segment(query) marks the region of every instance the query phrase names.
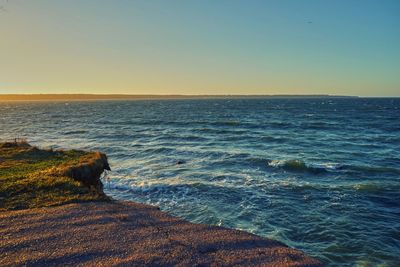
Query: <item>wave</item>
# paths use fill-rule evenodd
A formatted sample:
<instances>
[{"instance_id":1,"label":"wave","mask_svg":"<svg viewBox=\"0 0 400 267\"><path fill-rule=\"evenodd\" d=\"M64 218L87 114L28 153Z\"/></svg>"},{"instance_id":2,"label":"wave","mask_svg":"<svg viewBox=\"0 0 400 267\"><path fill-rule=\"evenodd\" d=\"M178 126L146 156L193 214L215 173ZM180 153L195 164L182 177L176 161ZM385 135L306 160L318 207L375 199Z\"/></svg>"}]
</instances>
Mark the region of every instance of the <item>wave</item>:
<instances>
[{"instance_id":1,"label":"wave","mask_svg":"<svg viewBox=\"0 0 400 267\"><path fill-rule=\"evenodd\" d=\"M268 136L264 136L260 138L260 140L270 143L270 142L277 143L283 143L289 141L289 139L284 137Z\"/></svg>"},{"instance_id":2,"label":"wave","mask_svg":"<svg viewBox=\"0 0 400 267\"><path fill-rule=\"evenodd\" d=\"M164 199L167 203L173 199L182 198L206 199L218 195L223 198L231 200L248 196L249 189L245 186L222 185L214 182L183 181L179 179L172 179L161 181L155 181L135 182L130 179L117 179L111 179L111 185L104 181L106 189L119 196L126 196L130 198L134 197L157 200ZM283 194L285 195L296 192L317 191L330 192L332 191L352 194L351 192L371 195L372 194L383 194L376 201L382 201L388 199L396 202L399 198L397 193L400 189L400 184L396 183L368 182L363 182L340 184L313 183L291 180L282 180L271 183L268 188L276 194Z\"/></svg>"},{"instance_id":3,"label":"wave","mask_svg":"<svg viewBox=\"0 0 400 267\"><path fill-rule=\"evenodd\" d=\"M242 122L233 120L230 120L226 121L218 121L214 123L215 125L230 126L237 126L241 124L241 123Z\"/></svg>"},{"instance_id":4,"label":"wave","mask_svg":"<svg viewBox=\"0 0 400 267\"><path fill-rule=\"evenodd\" d=\"M74 130L70 131L64 132L64 135L69 135L80 134L84 134L88 132L89 131L83 130Z\"/></svg>"},{"instance_id":5,"label":"wave","mask_svg":"<svg viewBox=\"0 0 400 267\"><path fill-rule=\"evenodd\" d=\"M193 128L193 130L194 130L201 133L222 134L229 134L234 135L247 133L248 131L244 129L232 128L227 129L225 128L213 128L207 127L209 128Z\"/></svg>"},{"instance_id":6,"label":"wave","mask_svg":"<svg viewBox=\"0 0 400 267\"><path fill-rule=\"evenodd\" d=\"M305 129L309 129L324 130L333 129L338 127L338 125L337 123L321 122L316 121L314 122L309 122L301 124L301 128Z\"/></svg>"},{"instance_id":7,"label":"wave","mask_svg":"<svg viewBox=\"0 0 400 267\"><path fill-rule=\"evenodd\" d=\"M255 157L245 153L239 153L233 157L238 160L245 158L248 163L254 167L264 168L271 169L271 168L294 172L306 172L316 174L326 173L334 171L338 169L342 165L334 163L316 164L317 163L311 164L305 162L305 161L298 159L294 159L278 160L268 159L261 157Z\"/></svg>"},{"instance_id":8,"label":"wave","mask_svg":"<svg viewBox=\"0 0 400 267\"><path fill-rule=\"evenodd\" d=\"M356 193L372 195L370 194L383 194L379 197L380 201L385 198L393 199L394 198L398 199L398 195L396 194L400 189L400 185L395 183L388 183L388 184L376 182L363 182L359 183L339 184L313 183L294 181L288 181L287 180L276 183L274 188L275 192L279 192L279 190L283 190L282 192L286 195L288 191L297 192L316 191L325 192L333 192L348 193L352 194Z\"/></svg>"},{"instance_id":9,"label":"wave","mask_svg":"<svg viewBox=\"0 0 400 267\"><path fill-rule=\"evenodd\" d=\"M322 167L309 165L304 162L304 161L296 159L291 159L289 160L275 160L267 161L267 165L271 167L280 168L288 171L303 172L308 172L316 174L321 173L327 172L328 171L328 167Z\"/></svg>"},{"instance_id":10,"label":"wave","mask_svg":"<svg viewBox=\"0 0 400 267\"><path fill-rule=\"evenodd\" d=\"M385 185L377 183L373 183L371 182L369 183L360 183L353 186L353 189L357 190L355 191L363 192L376 193L389 190L396 188L396 186L394 185Z\"/></svg>"},{"instance_id":11,"label":"wave","mask_svg":"<svg viewBox=\"0 0 400 267\"><path fill-rule=\"evenodd\" d=\"M307 172L316 174L332 172L340 172L353 173L357 172L373 174L400 174L400 170L396 168L390 167L378 166L356 165L349 165L336 163L314 164L309 164L302 160L296 159L291 159L287 160L264 160L267 162L267 166L282 169L287 171L298 172ZM257 162L261 161L257 158Z\"/></svg>"},{"instance_id":12,"label":"wave","mask_svg":"<svg viewBox=\"0 0 400 267\"><path fill-rule=\"evenodd\" d=\"M209 141L209 138L207 137L202 136L198 135L185 135L173 134L169 134L167 135L161 135L154 138L152 139L155 141L175 141L180 142L184 141L195 142L205 142Z\"/></svg>"},{"instance_id":13,"label":"wave","mask_svg":"<svg viewBox=\"0 0 400 267\"><path fill-rule=\"evenodd\" d=\"M395 168L390 167L376 166L356 165L343 165L336 168L339 170L344 170L354 172L358 172L373 173L377 174L381 173L385 173L400 174L400 170Z\"/></svg>"},{"instance_id":14,"label":"wave","mask_svg":"<svg viewBox=\"0 0 400 267\"><path fill-rule=\"evenodd\" d=\"M172 154L176 152L176 149L171 147L161 146L155 146L151 147L147 147L141 151L141 153L146 154L160 154L167 153Z\"/></svg>"}]
</instances>

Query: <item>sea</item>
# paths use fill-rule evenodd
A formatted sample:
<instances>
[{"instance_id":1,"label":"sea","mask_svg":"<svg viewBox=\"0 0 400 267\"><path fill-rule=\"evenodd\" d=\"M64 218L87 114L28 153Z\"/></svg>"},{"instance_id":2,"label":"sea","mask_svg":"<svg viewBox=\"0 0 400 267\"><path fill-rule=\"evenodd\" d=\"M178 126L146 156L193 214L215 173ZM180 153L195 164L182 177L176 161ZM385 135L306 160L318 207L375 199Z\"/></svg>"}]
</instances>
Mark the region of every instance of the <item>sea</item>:
<instances>
[{"instance_id":1,"label":"sea","mask_svg":"<svg viewBox=\"0 0 400 267\"><path fill-rule=\"evenodd\" d=\"M332 97L294 98L234 98L161 100L75 101L41 102L0 102L0 141L23 137L36 146L69 149L101 150L107 154L112 170L103 180L106 193L116 199L134 201L159 206L161 210L196 223L202 223L243 230L280 241L319 259L328 266L400 266L400 98L336 98Z\"/></svg>"}]
</instances>

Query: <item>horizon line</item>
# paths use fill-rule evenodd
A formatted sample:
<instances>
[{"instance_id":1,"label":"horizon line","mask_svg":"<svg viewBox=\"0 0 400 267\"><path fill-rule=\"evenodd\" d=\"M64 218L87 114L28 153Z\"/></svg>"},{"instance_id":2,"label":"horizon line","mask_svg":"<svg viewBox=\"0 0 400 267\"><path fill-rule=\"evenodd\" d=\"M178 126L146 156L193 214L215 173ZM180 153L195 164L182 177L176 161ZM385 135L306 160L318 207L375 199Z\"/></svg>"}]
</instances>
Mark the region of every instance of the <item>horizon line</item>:
<instances>
[{"instance_id":1,"label":"horizon line","mask_svg":"<svg viewBox=\"0 0 400 267\"><path fill-rule=\"evenodd\" d=\"M275 98L346 98L399 98L399 96L365 96L343 95L319 94L100 94L94 94L86 93L78 94L52 93L48 94L44 93L34 93L32 94L0 94L0 101L16 101L20 100L24 101L29 100L37 101L44 100L125 100L123 99L130 100L139 99L143 100L148 99L179 99L202 98Z\"/></svg>"},{"instance_id":2,"label":"horizon line","mask_svg":"<svg viewBox=\"0 0 400 267\"><path fill-rule=\"evenodd\" d=\"M100 94L96 94L84 93L80 94L50 93L34 93L32 94L0 94L0 100L93 100L134 99L153 99L160 98L164 99L171 98L223 98L255 98L270 97L303 98L334 97L332 98L339 97L345 98L350 97L360 97L358 96L337 95L323 94Z\"/></svg>"}]
</instances>

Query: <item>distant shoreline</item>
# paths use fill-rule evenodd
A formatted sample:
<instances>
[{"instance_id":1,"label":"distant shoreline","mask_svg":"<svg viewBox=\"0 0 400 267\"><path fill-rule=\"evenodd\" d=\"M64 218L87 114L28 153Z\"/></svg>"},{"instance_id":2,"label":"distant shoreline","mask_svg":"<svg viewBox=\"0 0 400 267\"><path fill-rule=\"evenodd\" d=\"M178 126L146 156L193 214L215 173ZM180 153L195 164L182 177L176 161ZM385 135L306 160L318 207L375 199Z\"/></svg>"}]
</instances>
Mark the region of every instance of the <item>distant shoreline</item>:
<instances>
[{"instance_id":1,"label":"distant shoreline","mask_svg":"<svg viewBox=\"0 0 400 267\"><path fill-rule=\"evenodd\" d=\"M142 95L112 94L0 94L0 101L70 101L100 100L149 100L153 99L155 100L170 99L248 99L271 98L358 98L358 96L327 95Z\"/></svg>"}]
</instances>

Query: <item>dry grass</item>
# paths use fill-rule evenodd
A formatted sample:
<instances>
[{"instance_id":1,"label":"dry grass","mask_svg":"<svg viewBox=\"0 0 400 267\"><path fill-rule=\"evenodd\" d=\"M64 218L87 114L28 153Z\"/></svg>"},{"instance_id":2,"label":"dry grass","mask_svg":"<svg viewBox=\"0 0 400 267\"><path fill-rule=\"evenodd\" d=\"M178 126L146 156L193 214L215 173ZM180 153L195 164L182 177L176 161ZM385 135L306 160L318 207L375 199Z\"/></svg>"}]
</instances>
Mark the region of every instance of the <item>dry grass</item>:
<instances>
[{"instance_id":1,"label":"dry grass","mask_svg":"<svg viewBox=\"0 0 400 267\"><path fill-rule=\"evenodd\" d=\"M88 167L98 157L98 153L73 150L66 151L56 150L45 150L31 146L24 140L18 140L11 142L0 143L0 210L20 209L49 206L74 202L106 199L103 195L96 194L86 185L82 181L78 181L65 174L58 175L54 172L54 168L61 166L65 169L71 166L78 166L84 162Z\"/></svg>"}]
</instances>

